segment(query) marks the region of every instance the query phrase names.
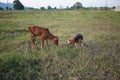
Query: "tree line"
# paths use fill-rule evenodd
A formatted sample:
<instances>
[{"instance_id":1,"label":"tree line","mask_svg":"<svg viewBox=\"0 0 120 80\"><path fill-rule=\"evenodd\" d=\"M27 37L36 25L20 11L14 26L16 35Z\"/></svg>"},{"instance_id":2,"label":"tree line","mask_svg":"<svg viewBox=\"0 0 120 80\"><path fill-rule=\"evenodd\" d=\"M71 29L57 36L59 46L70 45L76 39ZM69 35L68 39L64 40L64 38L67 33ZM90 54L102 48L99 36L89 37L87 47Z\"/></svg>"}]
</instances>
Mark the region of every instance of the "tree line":
<instances>
[{"instance_id":1,"label":"tree line","mask_svg":"<svg viewBox=\"0 0 120 80\"><path fill-rule=\"evenodd\" d=\"M13 9L16 10L24 10L25 9L24 5L19 1L21 0L14 0L13 3ZM68 9L78 9L82 8L82 3L78 2L76 2L73 6L69 8L70 7L65 7ZM52 7L48 5L47 7L48 10L55 9L57 9L57 7L52 8ZM6 5L6 10L13 10L7 6ZM44 7L40 7L41 10L45 10L46 8ZM0 9L0 10L4 10L1 6ZM27 9L35 9L31 7L29 8Z\"/></svg>"},{"instance_id":2,"label":"tree line","mask_svg":"<svg viewBox=\"0 0 120 80\"><path fill-rule=\"evenodd\" d=\"M72 5L74 6L68 7L68 6L65 8L60 7L60 8L55 7L53 8L49 5L48 4L47 8L43 7L38 8L41 10L50 10L63 9L70 10L77 9L75 10L84 9L109 9L106 7L99 7L101 8L93 7L87 7L87 8L82 6L82 3L81 2L77 2ZM16 10L24 10L25 9L24 5L19 1L21 0L14 0L13 3L13 9ZM29 10L34 10L36 8L28 7L30 8L26 8ZM13 10L7 6L6 5L6 10ZM1 6L0 9L0 10L4 10Z\"/></svg>"}]
</instances>

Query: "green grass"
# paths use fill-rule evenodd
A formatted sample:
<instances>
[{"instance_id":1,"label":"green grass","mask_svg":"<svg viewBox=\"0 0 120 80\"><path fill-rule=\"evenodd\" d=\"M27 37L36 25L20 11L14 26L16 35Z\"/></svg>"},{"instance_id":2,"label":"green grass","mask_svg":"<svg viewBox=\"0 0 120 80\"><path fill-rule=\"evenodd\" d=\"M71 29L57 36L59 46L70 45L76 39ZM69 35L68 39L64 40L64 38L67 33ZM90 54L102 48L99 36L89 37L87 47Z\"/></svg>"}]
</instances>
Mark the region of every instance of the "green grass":
<instances>
[{"instance_id":1,"label":"green grass","mask_svg":"<svg viewBox=\"0 0 120 80\"><path fill-rule=\"evenodd\" d=\"M120 12L116 12L107 10L51 10L39 11L35 10L37 11L6 11L0 12L0 80L78 80L82 80L86 79L91 80L119 80L120 76L120 41ZM28 26L30 25L37 25L49 28L50 32L59 37L61 45L62 44L64 44L69 37L77 33L82 33L84 36L84 42L85 46L80 48L76 50L68 46L58 47L54 46L52 42L49 42L49 48L46 50L41 51L40 48L40 40L41 39L37 38L37 42L36 49L33 53L31 50L30 39L30 35L28 31Z\"/></svg>"}]
</instances>

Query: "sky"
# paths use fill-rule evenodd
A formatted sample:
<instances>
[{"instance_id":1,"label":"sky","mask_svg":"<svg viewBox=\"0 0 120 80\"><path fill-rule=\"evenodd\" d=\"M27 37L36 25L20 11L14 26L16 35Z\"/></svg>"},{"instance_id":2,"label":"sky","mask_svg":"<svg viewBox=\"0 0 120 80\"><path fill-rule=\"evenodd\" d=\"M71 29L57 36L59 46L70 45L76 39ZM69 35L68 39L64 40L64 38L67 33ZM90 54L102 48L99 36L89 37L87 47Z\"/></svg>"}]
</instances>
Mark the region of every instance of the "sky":
<instances>
[{"instance_id":1,"label":"sky","mask_svg":"<svg viewBox=\"0 0 120 80\"><path fill-rule=\"evenodd\" d=\"M105 7L106 6L106 2L107 2L107 6L110 7L116 6L120 6L120 0L20 0L20 1L24 6L35 7L33 8L47 7L48 5L52 7L54 7L61 8L59 7L63 8L68 6L69 7L74 6L72 5L76 2L81 2L84 7ZM9 3L13 3L14 0L0 0L0 2L8 3L6 2L8 1Z\"/></svg>"}]
</instances>

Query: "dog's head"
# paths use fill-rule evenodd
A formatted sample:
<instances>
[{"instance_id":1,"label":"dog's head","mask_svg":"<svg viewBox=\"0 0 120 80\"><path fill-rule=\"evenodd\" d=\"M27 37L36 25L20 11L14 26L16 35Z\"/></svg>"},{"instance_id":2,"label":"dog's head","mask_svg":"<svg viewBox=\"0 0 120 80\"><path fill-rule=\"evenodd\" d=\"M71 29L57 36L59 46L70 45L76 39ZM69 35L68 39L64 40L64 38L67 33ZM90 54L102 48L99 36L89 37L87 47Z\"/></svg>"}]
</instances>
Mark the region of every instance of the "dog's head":
<instances>
[{"instance_id":1,"label":"dog's head","mask_svg":"<svg viewBox=\"0 0 120 80\"><path fill-rule=\"evenodd\" d=\"M74 45L76 46L77 45L83 46L83 41L84 40L80 39L76 41L75 38L76 37L72 37L67 40L67 44Z\"/></svg>"},{"instance_id":2,"label":"dog's head","mask_svg":"<svg viewBox=\"0 0 120 80\"><path fill-rule=\"evenodd\" d=\"M75 40L73 36L71 39L70 37L67 41L68 44L74 44L75 42Z\"/></svg>"}]
</instances>

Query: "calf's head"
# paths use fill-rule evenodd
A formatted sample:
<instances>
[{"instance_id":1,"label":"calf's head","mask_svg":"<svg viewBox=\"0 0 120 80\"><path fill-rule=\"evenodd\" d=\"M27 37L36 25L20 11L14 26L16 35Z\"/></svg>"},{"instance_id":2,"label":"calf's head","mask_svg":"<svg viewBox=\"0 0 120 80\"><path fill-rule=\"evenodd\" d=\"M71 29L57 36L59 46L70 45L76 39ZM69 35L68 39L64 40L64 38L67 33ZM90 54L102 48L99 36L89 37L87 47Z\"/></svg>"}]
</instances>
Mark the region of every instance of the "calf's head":
<instances>
[{"instance_id":1,"label":"calf's head","mask_svg":"<svg viewBox=\"0 0 120 80\"><path fill-rule=\"evenodd\" d=\"M55 45L57 45L58 47L59 43L59 38L57 37L55 37L53 41Z\"/></svg>"}]
</instances>

